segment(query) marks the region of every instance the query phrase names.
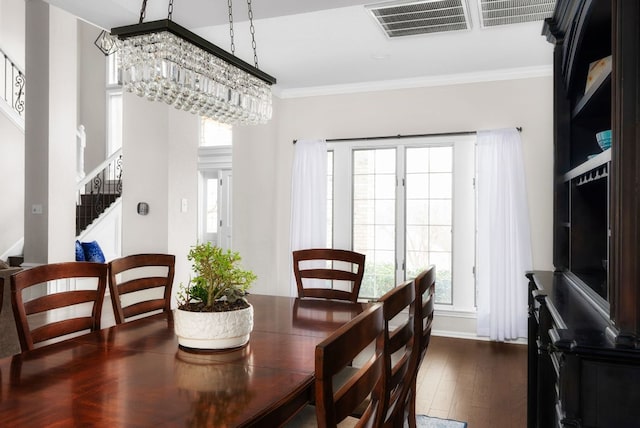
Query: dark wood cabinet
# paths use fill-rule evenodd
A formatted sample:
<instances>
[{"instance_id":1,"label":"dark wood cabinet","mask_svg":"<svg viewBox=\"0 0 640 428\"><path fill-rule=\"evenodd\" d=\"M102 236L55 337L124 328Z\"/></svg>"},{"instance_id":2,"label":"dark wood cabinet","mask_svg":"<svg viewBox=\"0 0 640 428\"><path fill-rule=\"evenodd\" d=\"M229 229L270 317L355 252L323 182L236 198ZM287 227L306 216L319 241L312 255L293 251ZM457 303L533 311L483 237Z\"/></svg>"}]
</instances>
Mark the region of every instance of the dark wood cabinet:
<instances>
[{"instance_id":1,"label":"dark wood cabinet","mask_svg":"<svg viewBox=\"0 0 640 428\"><path fill-rule=\"evenodd\" d=\"M637 349L621 347L615 344L606 333L610 320L608 315L582 295L580 288L561 272L532 272L528 274L530 281L530 322L529 365L529 428L574 427L607 428L631 428L640 426L640 354Z\"/></svg>"},{"instance_id":2,"label":"dark wood cabinet","mask_svg":"<svg viewBox=\"0 0 640 428\"><path fill-rule=\"evenodd\" d=\"M568 427L640 427L640 92L640 2L635 0L558 0L553 17L545 21L543 33L554 46L554 272L532 272L526 275L529 279L529 428ZM590 64L611 56L611 66L595 77L589 74ZM612 129L611 149L602 151L596 140L596 133Z\"/></svg>"}]
</instances>

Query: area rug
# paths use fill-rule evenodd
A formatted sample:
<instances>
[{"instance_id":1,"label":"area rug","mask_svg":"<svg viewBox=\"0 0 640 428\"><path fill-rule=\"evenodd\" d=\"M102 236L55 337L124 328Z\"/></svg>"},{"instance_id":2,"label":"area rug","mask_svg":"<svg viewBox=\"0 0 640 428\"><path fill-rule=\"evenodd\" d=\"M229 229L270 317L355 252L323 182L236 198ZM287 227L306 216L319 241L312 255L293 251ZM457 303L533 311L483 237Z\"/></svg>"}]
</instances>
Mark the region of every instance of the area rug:
<instances>
[{"instance_id":1,"label":"area rug","mask_svg":"<svg viewBox=\"0 0 640 428\"><path fill-rule=\"evenodd\" d=\"M467 422L461 422L453 420L436 418L423 415L416 415L416 419L417 427L422 428L467 428Z\"/></svg>"}]
</instances>

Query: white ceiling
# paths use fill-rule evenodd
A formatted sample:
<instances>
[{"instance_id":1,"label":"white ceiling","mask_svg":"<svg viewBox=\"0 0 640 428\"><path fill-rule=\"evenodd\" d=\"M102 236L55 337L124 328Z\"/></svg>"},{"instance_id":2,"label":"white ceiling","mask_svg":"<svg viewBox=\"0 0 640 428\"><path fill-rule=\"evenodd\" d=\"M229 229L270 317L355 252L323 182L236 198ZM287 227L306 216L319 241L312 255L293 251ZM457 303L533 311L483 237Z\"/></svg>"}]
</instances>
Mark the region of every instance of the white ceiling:
<instances>
[{"instance_id":1,"label":"white ceiling","mask_svg":"<svg viewBox=\"0 0 640 428\"><path fill-rule=\"evenodd\" d=\"M259 65L261 69L277 78L278 82L274 89L277 94L293 96L323 92L328 93L382 87L407 87L413 84L428 84L492 79L499 75L512 77L550 74L552 59L552 46L541 35L542 21L480 29L477 0L467 0L473 27L468 31L422 35L388 39L364 5L382 2L375 0L252 0ZM229 38L227 2L223 0L176 0L172 20L229 51ZM141 2L137 0L46 0L52 4L104 29L138 23ZM253 64L246 1L234 3L234 26L236 55ZM146 21L167 18L168 0L148 0Z\"/></svg>"}]
</instances>

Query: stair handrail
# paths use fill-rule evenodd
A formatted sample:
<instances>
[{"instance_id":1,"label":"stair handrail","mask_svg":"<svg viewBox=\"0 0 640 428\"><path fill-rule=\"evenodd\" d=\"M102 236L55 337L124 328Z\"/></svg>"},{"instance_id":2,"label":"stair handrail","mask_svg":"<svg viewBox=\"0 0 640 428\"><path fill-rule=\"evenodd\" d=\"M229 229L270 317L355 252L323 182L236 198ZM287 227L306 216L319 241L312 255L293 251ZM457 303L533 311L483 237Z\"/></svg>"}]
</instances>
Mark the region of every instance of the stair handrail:
<instances>
[{"instance_id":1,"label":"stair handrail","mask_svg":"<svg viewBox=\"0 0 640 428\"><path fill-rule=\"evenodd\" d=\"M104 161L96 167L89 173L85 175L82 179L78 181L77 188L79 192L97 175L102 171L109 165L122 156L122 149L119 149L116 151Z\"/></svg>"},{"instance_id":2,"label":"stair handrail","mask_svg":"<svg viewBox=\"0 0 640 428\"><path fill-rule=\"evenodd\" d=\"M2 91L0 91L0 98L1 98L10 105L13 110L20 118L24 119L25 107L25 87L26 81L24 72L0 47L0 55L3 60L1 73L4 74L4 78ZM14 86L17 90L14 92Z\"/></svg>"},{"instance_id":3,"label":"stair handrail","mask_svg":"<svg viewBox=\"0 0 640 428\"><path fill-rule=\"evenodd\" d=\"M122 193L122 150L120 149L115 152L83 178L78 181L76 207L76 236L80 236L82 232L104 213L109 207L119 199Z\"/></svg>"}]
</instances>

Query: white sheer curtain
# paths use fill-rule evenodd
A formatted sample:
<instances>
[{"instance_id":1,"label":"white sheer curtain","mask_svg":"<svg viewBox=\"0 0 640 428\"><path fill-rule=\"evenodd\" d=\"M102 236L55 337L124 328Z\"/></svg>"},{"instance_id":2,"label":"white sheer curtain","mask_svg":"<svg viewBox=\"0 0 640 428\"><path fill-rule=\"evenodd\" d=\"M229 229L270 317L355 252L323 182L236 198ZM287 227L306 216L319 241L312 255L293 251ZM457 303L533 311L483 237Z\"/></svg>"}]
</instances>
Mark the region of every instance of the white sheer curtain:
<instances>
[{"instance_id":1,"label":"white sheer curtain","mask_svg":"<svg viewBox=\"0 0 640 428\"><path fill-rule=\"evenodd\" d=\"M527 336L527 284L523 274L532 267L531 242L523 158L519 132L514 128L478 132L477 143L477 192L478 206L477 265L477 333L481 336L489 336L491 340L503 341Z\"/></svg>"},{"instance_id":2,"label":"white sheer curtain","mask_svg":"<svg viewBox=\"0 0 640 428\"><path fill-rule=\"evenodd\" d=\"M296 140L292 176L291 211L291 251L306 248L326 248L327 242L326 228L327 220L327 148L325 140ZM291 268L291 285L290 290L291 296L297 296L297 289Z\"/></svg>"}]
</instances>

